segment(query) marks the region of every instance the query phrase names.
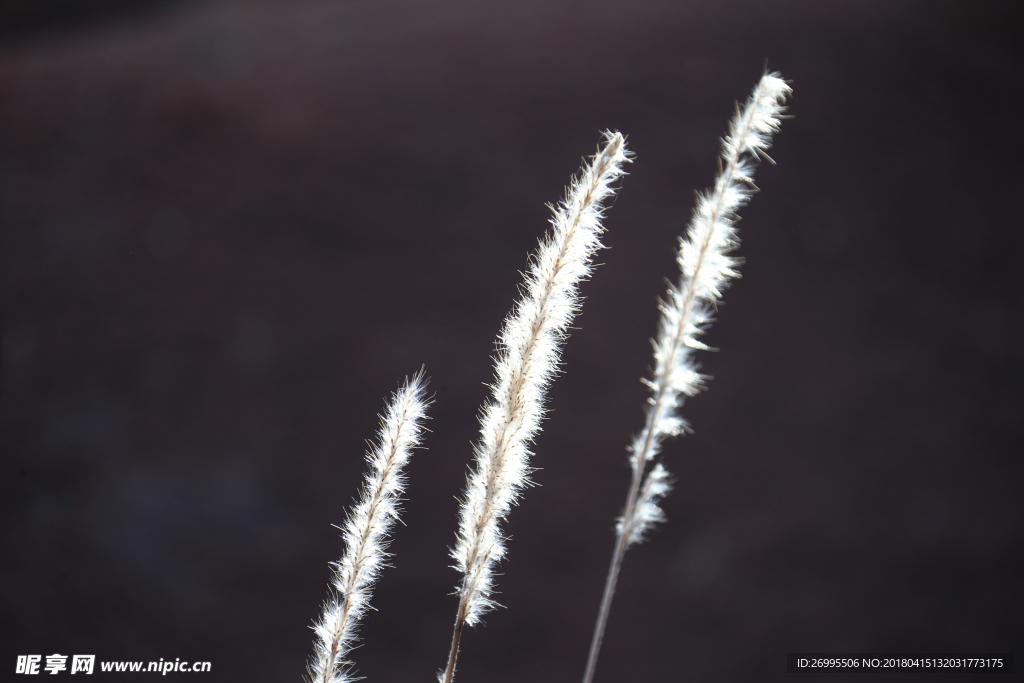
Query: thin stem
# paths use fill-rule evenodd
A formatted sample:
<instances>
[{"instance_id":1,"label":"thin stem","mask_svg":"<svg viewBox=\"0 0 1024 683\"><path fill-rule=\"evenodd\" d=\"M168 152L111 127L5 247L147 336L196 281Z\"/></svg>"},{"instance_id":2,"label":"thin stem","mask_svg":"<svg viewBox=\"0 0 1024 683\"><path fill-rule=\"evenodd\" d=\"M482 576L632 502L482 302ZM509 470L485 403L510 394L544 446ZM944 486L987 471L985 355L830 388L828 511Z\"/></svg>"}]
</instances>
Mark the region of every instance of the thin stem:
<instances>
[{"instance_id":1,"label":"thin stem","mask_svg":"<svg viewBox=\"0 0 1024 683\"><path fill-rule=\"evenodd\" d=\"M447 666L445 672L443 683L451 683L453 677L462 633L465 625L466 611L464 604L460 604L460 607L454 629L452 643Z\"/></svg>"},{"instance_id":2,"label":"thin stem","mask_svg":"<svg viewBox=\"0 0 1024 683\"><path fill-rule=\"evenodd\" d=\"M635 462L622 523L609 569L588 656L583 683L592 683L612 601L625 552L629 544L629 530L633 521L633 512L643 476L644 469L650 449L654 442L654 416L660 412L660 406L665 394L665 384L661 383L654 402L649 409L644 430L645 434L644 445L640 453L635 454Z\"/></svg>"},{"instance_id":3,"label":"thin stem","mask_svg":"<svg viewBox=\"0 0 1024 683\"><path fill-rule=\"evenodd\" d=\"M599 653L601 648L608 617L627 543L627 536L624 532L617 535L616 545L609 569L591 643L583 679L583 683L591 683L593 678ZM641 478L642 469L635 467L629 494L630 504L635 500Z\"/></svg>"}]
</instances>

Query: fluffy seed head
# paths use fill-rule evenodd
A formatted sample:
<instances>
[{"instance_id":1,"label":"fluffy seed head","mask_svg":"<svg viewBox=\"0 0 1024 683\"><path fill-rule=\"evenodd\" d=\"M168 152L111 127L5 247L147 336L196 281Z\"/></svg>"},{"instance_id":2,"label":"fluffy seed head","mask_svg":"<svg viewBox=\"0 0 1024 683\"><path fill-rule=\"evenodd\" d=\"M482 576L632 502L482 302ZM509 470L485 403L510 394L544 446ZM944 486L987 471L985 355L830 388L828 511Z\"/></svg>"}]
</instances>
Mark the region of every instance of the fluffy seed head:
<instances>
[{"instance_id":1,"label":"fluffy seed head","mask_svg":"<svg viewBox=\"0 0 1024 683\"><path fill-rule=\"evenodd\" d=\"M475 465L469 474L461 510L457 543L451 554L463 576L459 594L468 624L473 625L492 607L493 567L505 555L505 543L499 525L527 481L529 450L543 416L546 389L558 364L560 345L580 303L577 290L580 281L590 275L592 254L601 246L603 203L614 191L611 184L623 173L622 165L629 160L622 134L605 133L606 144L583 169L552 216L550 233L541 241L528 269L523 298L516 304L498 337L499 350L491 399L482 409L480 438L475 447Z\"/></svg>"},{"instance_id":2,"label":"fluffy seed head","mask_svg":"<svg viewBox=\"0 0 1024 683\"><path fill-rule=\"evenodd\" d=\"M680 239L677 256L680 273L679 284L670 288L662 305L657 337L653 340L655 367L653 378L644 382L652 391L644 430L636 436L630 448L632 466L638 473L660 452L662 441L689 429L678 412L684 396L693 396L701 390L707 378L701 374L692 358L693 351L709 348L698 339L711 321L715 305L730 280L738 276L739 260L730 255L738 243L735 227L737 212L750 199L754 169L759 158L766 158L772 135L778 130L784 102L792 88L776 73L764 75L743 107L730 122L728 134L722 140L721 170L712 189L700 194L685 236ZM646 473L633 506L620 525L620 533L629 533L629 542L634 542L662 516L654 501L667 493L667 475L659 463Z\"/></svg>"},{"instance_id":3,"label":"fluffy seed head","mask_svg":"<svg viewBox=\"0 0 1024 683\"><path fill-rule=\"evenodd\" d=\"M377 442L366 455L369 471L366 476L359 501L351 508L342 529L345 551L341 559L332 564L335 574L332 583L333 593L325 605L321 618L313 627L317 637L315 657L309 668L309 680L313 683L349 683L354 680L346 656L353 646L360 620L368 607L373 585L387 557L388 534L399 513L398 503L405 486L405 478L402 471L420 440L428 401L424 396L425 381L422 370L394 394L381 421Z\"/></svg>"}]
</instances>

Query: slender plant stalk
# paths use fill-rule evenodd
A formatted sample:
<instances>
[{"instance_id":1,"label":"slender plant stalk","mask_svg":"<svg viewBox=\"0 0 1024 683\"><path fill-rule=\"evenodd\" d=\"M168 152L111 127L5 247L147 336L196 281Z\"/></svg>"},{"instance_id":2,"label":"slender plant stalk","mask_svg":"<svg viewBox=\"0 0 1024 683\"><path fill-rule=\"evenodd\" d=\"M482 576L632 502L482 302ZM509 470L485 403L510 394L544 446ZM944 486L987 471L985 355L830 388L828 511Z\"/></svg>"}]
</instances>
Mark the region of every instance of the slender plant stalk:
<instances>
[{"instance_id":1,"label":"slender plant stalk","mask_svg":"<svg viewBox=\"0 0 1024 683\"><path fill-rule=\"evenodd\" d=\"M583 169L554 213L551 231L540 244L527 272L523 299L518 302L499 335L499 349L491 400L484 406L481 417L481 438L474 448L476 458L463 494L457 543L451 554L462 577L458 592L460 597L447 666L437 676L442 683L452 683L463 627L476 625L484 613L492 609L493 567L507 552L499 525L527 482L529 448L540 427L547 387L557 366L561 343L580 304L577 290L579 282L591 273L590 258L601 245L603 203L614 191L610 184L623 173L621 165L629 159L622 134L605 133L606 144Z\"/></svg>"},{"instance_id":2,"label":"slender plant stalk","mask_svg":"<svg viewBox=\"0 0 1024 683\"><path fill-rule=\"evenodd\" d=\"M643 540L645 532L665 518L657 503L671 490L670 476L660 463L647 468L666 438L688 430L688 425L678 414L683 395L692 396L699 392L706 378L699 373L691 356L694 349L708 349L697 338L711 321L714 307L728 281L737 276L738 260L728 255L738 244L734 226L738 209L747 203L754 188L752 178L758 157L766 157L772 134L778 130L784 100L791 90L778 73L764 74L741 112L738 108L722 144L721 169L711 192L700 195L685 238L681 238L677 260L681 269L679 284L669 289L667 301L662 302L658 336L653 342L656 365L652 380L643 380L652 390L643 428L630 446L632 475L624 512L617 525L617 538L603 593L582 683L592 683L610 608L624 555L629 546Z\"/></svg>"},{"instance_id":3,"label":"slender plant stalk","mask_svg":"<svg viewBox=\"0 0 1024 683\"><path fill-rule=\"evenodd\" d=\"M326 603L320 621L313 626L317 636L315 657L309 669L309 682L314 683L348 683L355 680L351 673L351 663L345 660L355 640L359 623L369 604L372 587L386 559L387 535L398 516L398 502L405 485L405 478L401 471L419 442L428 401L424 397L424 379L422 370L394 394L381 421L377 442L366 457L370 470L366 476L359 501L353 506L342 529L346 547L343 557L333 565L335 572L332 595Z\"/></svg>"}]
</instances>

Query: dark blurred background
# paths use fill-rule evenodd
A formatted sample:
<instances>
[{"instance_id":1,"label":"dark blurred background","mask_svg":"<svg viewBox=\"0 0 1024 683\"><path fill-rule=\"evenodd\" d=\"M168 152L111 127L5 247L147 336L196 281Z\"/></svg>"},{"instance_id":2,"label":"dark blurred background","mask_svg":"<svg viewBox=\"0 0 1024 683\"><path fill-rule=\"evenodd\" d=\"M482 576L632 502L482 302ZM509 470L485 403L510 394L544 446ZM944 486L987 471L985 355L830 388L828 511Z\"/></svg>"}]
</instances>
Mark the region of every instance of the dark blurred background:
<instances>
[{"instance_id":1,"label":"dark blurred background","mask_svg":"<svg viewBox=\"0 0 1024 683\"><path fill-rule=\"evenodd\" d=\"M701 361L713 380L684 410L696 432L667 446L663 461L678 480L663 525L626 558L596 681L781 681L790 651L1009 652L1022 640L1024 390L1024 174L1021 170L1021 3L908 1L583 1L81 0L4 3L0 12L0 315L3 355L0 490L0 666L11 676L17 654L96 654L99 660L209 660L214 673L170 677L224 681L300 681L339 542L336 530L359 486L364 448L387 395L424 363L436 398L426 447L411 464L406 512L353 659L370 681L429 681L447 657L457 577L446 557L498 331L549 210L606 127L627 133L636 158L608 215L606 244L550 396L550 416L536 446L535 483L509 518L510 554L498 583L503 608L464 638L458 681L574 681L580 678L628 475L624 446L640 425L656 308L696 191L711 184L725 122L768 65L793 82L791 110L740 225L743 277L727 292ZM941 680L991 679L952 672Z\"/></svg>"}]
</instances>

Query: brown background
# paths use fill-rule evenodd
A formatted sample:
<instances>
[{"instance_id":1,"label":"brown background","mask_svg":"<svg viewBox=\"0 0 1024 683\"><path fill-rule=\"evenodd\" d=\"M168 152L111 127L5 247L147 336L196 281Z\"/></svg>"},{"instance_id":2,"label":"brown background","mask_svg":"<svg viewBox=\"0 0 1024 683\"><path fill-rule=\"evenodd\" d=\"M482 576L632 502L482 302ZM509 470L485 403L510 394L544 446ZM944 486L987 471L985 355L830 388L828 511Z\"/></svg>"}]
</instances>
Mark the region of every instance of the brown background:
<instances>
[{"instance_id":1,"label":"brown background","mask_svg":"<svg viewBox=\"0 0 1024 683\"><path fill-rule=\"evenodd\" d=\"M743 278L728 291L700 362L714 380L684 410L696 433L668 445L663 459L679 483L665 505L669 521L627 557L597 681L785 681L785 653L793 651L1006 651L1023 641L1021 632L1024 223L1020 91L1020 2L705 2L213 0L206 2L7 3L0 18L0 310L3 338L0 597L2 669L10 672L17 654L96 654L100 660L209 659L214 674L173 676L175 680L299 681L312 646L310 623L326 593L328 563L342 552L335 530L363 475L361 456L387 394L424 363L436 398L426 447L412 463L406 511L354 659L369 681L429 681L444 662L456 603L447 553L498 328L515 298L520 272L569 176L607 127L625 132L637 157L608 216L606 244L551 394L549 420L536 445L536 483L509 518L510 554L498 583L503 608L465 638L457 681L575 681L580 677L627 478L625 444L639 427L658 296L674 273L673 248L698 190L712 182L718 136L767 63L795 86L791 112L741 223ZM991 676L947 674L942 680L990 680Z\"/></svg>"}]
</instances>

